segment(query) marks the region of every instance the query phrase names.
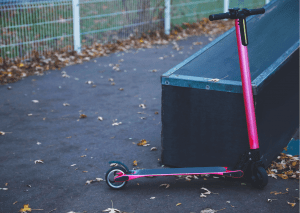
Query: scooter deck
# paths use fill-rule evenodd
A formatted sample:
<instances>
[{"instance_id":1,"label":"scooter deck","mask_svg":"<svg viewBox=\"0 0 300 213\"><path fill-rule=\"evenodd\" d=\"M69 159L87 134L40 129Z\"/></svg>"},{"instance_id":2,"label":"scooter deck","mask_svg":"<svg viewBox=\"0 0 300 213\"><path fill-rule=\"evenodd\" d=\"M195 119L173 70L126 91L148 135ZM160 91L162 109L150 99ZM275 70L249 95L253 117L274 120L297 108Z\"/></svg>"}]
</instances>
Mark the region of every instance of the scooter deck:
<instances>
[{"instance_id":1,"label":"scooter deck","mask_svg":"<svg viewBox=\"0 0 300 213\"><path fill-rule=\"evenodd\" d=\"M154 175L152 176L159 175L174 175L179 174L177 175L192 174L199 174L204 173L204 174L208 173L212 174L223 173L227 171L225 167L190 167L186 168L175 168L155 169L149 169L135 170L131 170L131 172L135 172L136 173L130 175Z\"/></svg>"},{"instance_id":2,"label":"scooter deck","mask_svg":"<svg viewBox=\"0 0 300 213\"><path fill-rule=\"evenodd\" d=\"M148 169L134 170L130 170L130 174L125 174L118 177L115 177L114 181L119 182L132 180L138 178L150 176L163 176L184 175L190 175L205 174L226 175L224 176L239 178L243 176L243 172L239 170L232 171L227 169L227 167L190 167L186 168L176 168L154 169Z\"/></svg>"}]
</instances>

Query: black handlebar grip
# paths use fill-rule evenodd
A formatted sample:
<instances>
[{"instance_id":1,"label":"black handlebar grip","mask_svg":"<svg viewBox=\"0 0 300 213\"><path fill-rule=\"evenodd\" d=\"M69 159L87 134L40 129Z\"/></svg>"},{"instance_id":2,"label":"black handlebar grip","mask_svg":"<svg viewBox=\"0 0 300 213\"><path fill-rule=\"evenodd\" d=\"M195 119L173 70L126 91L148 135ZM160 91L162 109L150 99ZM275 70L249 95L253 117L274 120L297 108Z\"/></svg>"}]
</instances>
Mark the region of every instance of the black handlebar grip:
<instances>
[{"instance_id":1,"label":"black handlebar grip","mask_svg":"<svg viewBox=\"0 0 300 213\"><path fill-rule=\"evenodd\" d=\"M250 15L263 14L265 13L265 9L264 8L260 8L258 9L250 9L249 12L250 10Z\"/></svg>"},{"instance_id":2,"label":"black handlebar grip","mask_svg":"<svg viewBox=\"0 0 300 213\"><path fill-rule=\"evenodd\" d=\"M224 19L229 19L230 18L230 14L228 13L222 13L218 14L214 14L209 16L209 19L210 21Z\"/></svg>"}]
</instances>

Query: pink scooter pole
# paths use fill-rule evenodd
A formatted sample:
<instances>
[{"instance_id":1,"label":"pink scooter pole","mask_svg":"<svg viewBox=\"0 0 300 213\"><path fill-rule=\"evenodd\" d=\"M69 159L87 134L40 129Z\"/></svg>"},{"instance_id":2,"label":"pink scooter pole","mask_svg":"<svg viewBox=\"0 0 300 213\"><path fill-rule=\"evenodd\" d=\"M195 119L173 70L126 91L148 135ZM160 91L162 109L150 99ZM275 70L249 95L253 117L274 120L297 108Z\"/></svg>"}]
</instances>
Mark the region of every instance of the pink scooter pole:
<instances>
[{"instance_id":1,"label":"pink scooter pole","mask_svg":"<svg viewBox=\"0 0 300 213\"><path fill-rule=\"evenodd\" d=\"M246 19L235 19L235 23L236 33L237 42L239 58L241 76L242 82L243 94L246 117L250 149L259 149L259 145L256 122L255 113L252 90L251 79L249 64L248 53L247 46L242 45L240 29L239 20L243 21ZM245 37L246 43L248 43L247 39L247 34L244 34L246 35L242 35ZM242 23L244 28L245 27L245 23Z\"/></svg>"}]
</instances>

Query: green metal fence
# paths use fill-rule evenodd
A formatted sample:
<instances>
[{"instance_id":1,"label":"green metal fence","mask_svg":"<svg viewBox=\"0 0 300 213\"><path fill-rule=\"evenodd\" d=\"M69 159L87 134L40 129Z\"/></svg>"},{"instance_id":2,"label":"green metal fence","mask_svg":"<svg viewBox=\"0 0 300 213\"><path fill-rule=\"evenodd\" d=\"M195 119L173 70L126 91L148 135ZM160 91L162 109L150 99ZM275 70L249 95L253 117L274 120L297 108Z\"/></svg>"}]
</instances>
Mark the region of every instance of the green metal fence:
<instances>
[{"instance_id":1,"label":"green metal fence","mask_svg":"<svg viewBox=\"0 0 300 213\"><path fill-rule=\"evenodd\" d=\"M176 25L180 25L185 22L192 23L200 20L214 13L223 13L226 5L230 8L235 7L252 9L264 6L269 1L263 0L170 0L170 14L165 15L165 0L77 0L79 9L78 36L80 45L90 45L94 42L104 43L128 38L131 35L141 35L141 33L147 33L158 30L164 30L165 17L170 17L171 29ZM22 0L18 1L2 0L0 3L0 57L28 59L33 51L37 51L41 55L48 51L62 50L63 51L73 50L76 36L74 30L74 26L76 18L73 17L74 3L75 0L50 0L46 1L30 0Z\"/></svg>"}]
</instances>

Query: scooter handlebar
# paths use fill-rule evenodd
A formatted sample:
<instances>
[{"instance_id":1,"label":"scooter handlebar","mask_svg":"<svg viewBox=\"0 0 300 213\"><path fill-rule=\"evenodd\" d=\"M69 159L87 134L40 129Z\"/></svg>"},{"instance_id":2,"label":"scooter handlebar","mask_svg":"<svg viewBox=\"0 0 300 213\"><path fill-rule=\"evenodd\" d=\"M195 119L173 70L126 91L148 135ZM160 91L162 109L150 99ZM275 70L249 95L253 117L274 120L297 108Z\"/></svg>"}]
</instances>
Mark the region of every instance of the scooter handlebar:
<instances>
[{"instance_id":1,"label":"scooter handlebar","mask_svg":"<svg viewBox=\"0 0 300 213\"><path fill-rule=\"evenodd\" d=\"M226 19L230 18L230 13L229 12L227 13L223 13L210 15L209 18L210 21L217 20Z\"/></svg>"},{"instance_id":2,"label":"scooter handlebar","mask_svg":"<svg viewBox=\"0 0 300 213\"><path fill-rule=\"evenodd\" d=\"M235 19L244 18L248 16L253 15L263 14L265 13L265 9L263 8L255 9L251 9L243 8L240 12L239 10L238 12L239 8L235 8L233 9L229 9L230 12L225 13L213 14L209 16L209 20L211 21L215 20L228 19Z\"/></svg>"},{"instance_id":3,"label":"scooter handlebar","mask_svg":"<svg viewBox=\"0 0 300 213\"><path fill-rule=\"evenodd\" d=\"M265 9L264 8L260 8L258 9L250 9L249 12L250 10L250 15L264 14L265 13Z\"/></svg>"}]
</instances>

